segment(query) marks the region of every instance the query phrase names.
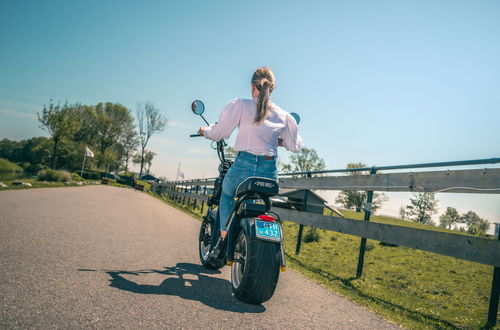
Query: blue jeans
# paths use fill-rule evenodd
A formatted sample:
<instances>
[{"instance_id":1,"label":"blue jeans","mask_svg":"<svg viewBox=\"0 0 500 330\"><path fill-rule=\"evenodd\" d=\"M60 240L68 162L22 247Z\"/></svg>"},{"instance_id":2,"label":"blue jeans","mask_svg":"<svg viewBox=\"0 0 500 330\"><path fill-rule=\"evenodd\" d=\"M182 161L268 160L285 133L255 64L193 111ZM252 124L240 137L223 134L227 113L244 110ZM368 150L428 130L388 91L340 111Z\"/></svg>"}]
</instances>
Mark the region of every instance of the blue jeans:
<instances>
[{"instance_id":1,"label":"blue jeans","mask_svg":"<svg viewBox=\"0 0 500 330\"><path fill-rule=\"evenodd\" d=\"M242 182L247 178L251 176L268 178L277 180L277 173L276 160L267 160L262 156L255 155L247 152L239 152L235 161L226 174L223 182L222 191L219 208L220 230L226 230L231 211L234 205L234 199L237 187Z\"/></svg>"}]
</instances>

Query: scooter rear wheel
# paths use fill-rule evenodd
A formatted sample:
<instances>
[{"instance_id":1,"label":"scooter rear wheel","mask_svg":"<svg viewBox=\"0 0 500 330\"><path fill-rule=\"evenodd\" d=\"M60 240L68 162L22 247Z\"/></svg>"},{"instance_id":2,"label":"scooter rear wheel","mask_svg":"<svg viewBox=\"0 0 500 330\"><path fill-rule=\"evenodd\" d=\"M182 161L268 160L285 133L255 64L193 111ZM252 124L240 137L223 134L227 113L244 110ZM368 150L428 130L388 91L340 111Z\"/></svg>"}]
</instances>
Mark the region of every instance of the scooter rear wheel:
<instances>
[{"instance_id":1,"label":"scooter rear wheel","mask_svg":"<svg viewBox=\"0 0 500 330\"><path fill-rule=\"evenodd\" d=\"M199 253L200 261L205 268L214 270L222 268L225 265L223 260L216 259L210 256L211 244L211 240L212 230L215 220L208 216L202 221L200 230L199 241Z\"/></svg>"},{"instance_id":2,"label":"scooter rear wheel","mask_svg":"<svg viewBox=\"0 0 500 330\"><path fill-rule=\"evenodd\" d=\"M270 299L274 293L279 277L280 255L280 244L278 243L260 240L251 237L246 226L242 228L236 241L234 261L231 270L231 280L233 292L236 298L246 303L255 304L259 304Z\"/></svg>"}]
</instances>

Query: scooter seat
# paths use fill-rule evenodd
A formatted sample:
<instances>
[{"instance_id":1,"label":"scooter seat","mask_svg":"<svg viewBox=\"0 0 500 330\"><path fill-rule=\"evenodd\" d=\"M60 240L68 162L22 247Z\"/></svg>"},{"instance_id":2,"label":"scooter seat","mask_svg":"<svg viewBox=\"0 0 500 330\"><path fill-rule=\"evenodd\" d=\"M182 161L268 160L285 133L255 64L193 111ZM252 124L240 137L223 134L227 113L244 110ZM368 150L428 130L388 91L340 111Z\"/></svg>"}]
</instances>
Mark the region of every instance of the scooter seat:
<instances>
[{"instance_id":1,"label":"scooter seat","mask_svg":"<svg viewBox=\"0 0 500 330\"><path fill-rule=\"evenodd\" d=\"M236 197L240 197L245 194L249 194L254 193L259 195L262 197L266 197L273 196L278 194L279 190L278 182L275 180L267 178L255 177L249 177L239 184L236 190Z\"/></svg>"}]
</instances>

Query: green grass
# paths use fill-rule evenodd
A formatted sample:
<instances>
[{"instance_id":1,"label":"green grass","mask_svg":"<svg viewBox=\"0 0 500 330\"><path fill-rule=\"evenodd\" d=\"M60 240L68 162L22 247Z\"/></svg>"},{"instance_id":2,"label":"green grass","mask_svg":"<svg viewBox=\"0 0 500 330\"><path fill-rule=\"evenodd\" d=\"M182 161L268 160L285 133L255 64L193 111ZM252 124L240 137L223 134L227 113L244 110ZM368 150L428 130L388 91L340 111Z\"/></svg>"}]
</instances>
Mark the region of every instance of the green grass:
<instances>
[{"instance_id":1,"label":"green grass","mask_svg":"<svg viewBox=\"0 0 500 330\"><path fill-rule=\"evenodd\" d=\"M490 295L493 267L404 247L381 246L378 241L368 240L363 275L360 279L355 279L360 241L359 237L318 229L321 237L320 242L302 243L300 256L295 255L296 240L299 225L285 221L284 226L286 240L285 247L288 265L311 279L340 294L372 310L395 323L411 329L478 329L485 326ZM371 221L395 225L401 225L422 229L456 233L458 232L388 217L372 216ZM192 203L184 207L151 193L150 194L200 219L200 213L191 209ZM351 211L342 211L346 217L362 220L364 214ZM492 329L500 329L499 324Z\"/></svg>"},{"instance_id":2,"label":"green grass","mask_svg":"<svg viewBox=\"0 0 500 330\"><path fill-rule=\"evenodd\" d=\"M0 158L0 173L1 171L6 172L23 172L23 168L22 167L3 158Z\"/></svg>"},{"instance_id":3,"label":"green grass","mask_svg":"<svg viewBox=\"0 0 500 330\"><path fill-rule=\"evenodd\" d=\"M78 186L77 183L79 181L69 181L69 183L59 182L42 182L35 179L32 178L28 179L10 180L6 180L0 181L9 187L1 188L0 187L0 191L9 190L17 190L28 189L38 188L61 187L65 187ZM27 186L13 186L11 182L24 182L29 183L32 185L31 187ZM85 181L83 182L94 182L92 181ZM83 184L84 187L87 184Z\"/></svg>"}]
</instances>

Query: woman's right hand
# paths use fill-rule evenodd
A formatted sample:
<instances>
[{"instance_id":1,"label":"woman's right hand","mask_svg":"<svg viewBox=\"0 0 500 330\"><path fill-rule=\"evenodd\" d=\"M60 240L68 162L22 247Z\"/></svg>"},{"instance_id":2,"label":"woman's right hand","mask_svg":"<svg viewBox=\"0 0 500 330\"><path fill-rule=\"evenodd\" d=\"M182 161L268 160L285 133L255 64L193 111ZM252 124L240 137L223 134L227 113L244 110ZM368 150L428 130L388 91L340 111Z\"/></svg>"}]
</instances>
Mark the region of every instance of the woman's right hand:
<instances>
[{"instance_id":1,"label":"woman's right hand","mask_svg":"<svg viewBox=\"0 0 500 330\"><path fill-rule=\"evenodd\" d=\"M202 136L205 136L205 130L209 127L200 127L198 131L198 134Z\"/></svg>"}]
</instances>

